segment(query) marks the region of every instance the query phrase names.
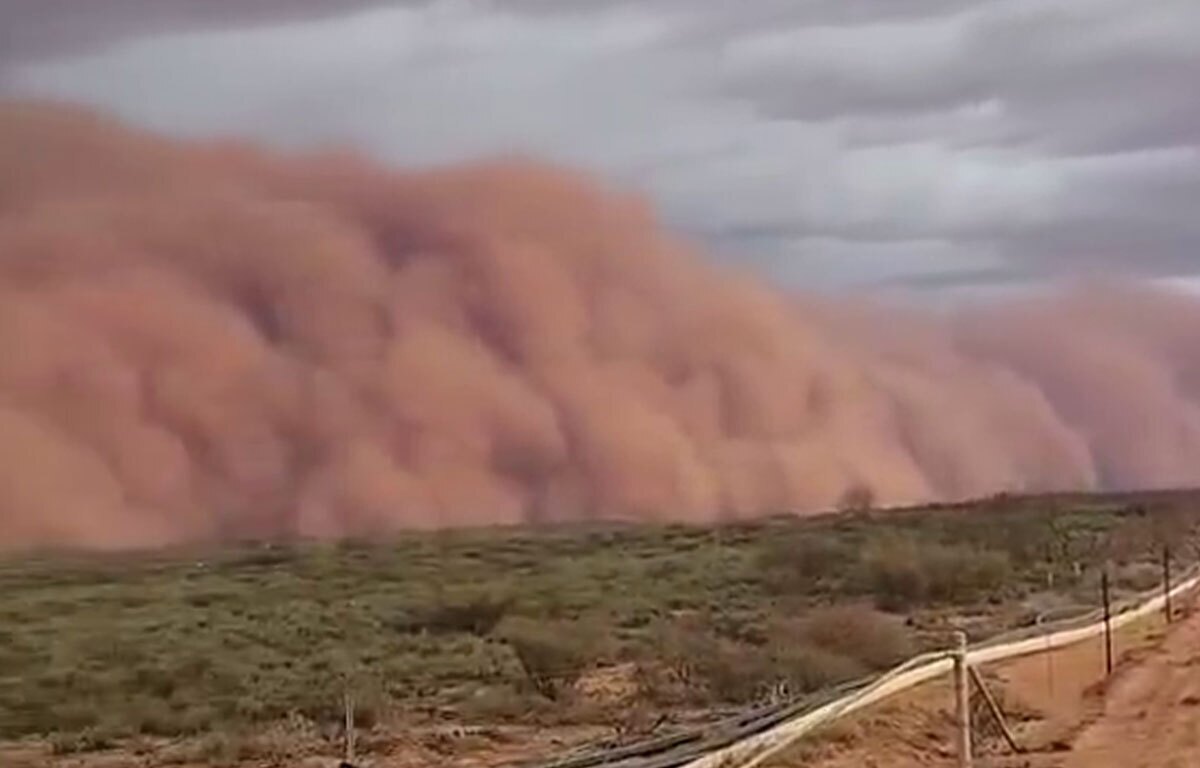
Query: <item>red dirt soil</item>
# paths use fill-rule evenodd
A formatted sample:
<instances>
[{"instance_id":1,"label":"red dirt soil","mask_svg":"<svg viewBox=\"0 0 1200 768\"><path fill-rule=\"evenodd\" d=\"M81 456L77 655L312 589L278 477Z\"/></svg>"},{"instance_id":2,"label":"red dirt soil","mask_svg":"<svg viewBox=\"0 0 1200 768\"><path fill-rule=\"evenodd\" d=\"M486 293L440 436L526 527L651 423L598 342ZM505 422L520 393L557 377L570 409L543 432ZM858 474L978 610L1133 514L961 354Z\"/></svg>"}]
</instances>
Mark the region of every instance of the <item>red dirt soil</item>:
<instances>
[{"instance_id":1,"label":"red dirt soil","mask_svg":"<svg viewBox=\"0 0 1200 768\"><path fill-rule=\"evenodd\" d=\"M1061 764L1066 768L1181 768L1200 765L1200 616L1195 616L1172 631L1165 641L1134 669L1114 682L1104 703L1103 716L1084 730L1075 741L1071 753Z\"/></svg>"}]
</instances>

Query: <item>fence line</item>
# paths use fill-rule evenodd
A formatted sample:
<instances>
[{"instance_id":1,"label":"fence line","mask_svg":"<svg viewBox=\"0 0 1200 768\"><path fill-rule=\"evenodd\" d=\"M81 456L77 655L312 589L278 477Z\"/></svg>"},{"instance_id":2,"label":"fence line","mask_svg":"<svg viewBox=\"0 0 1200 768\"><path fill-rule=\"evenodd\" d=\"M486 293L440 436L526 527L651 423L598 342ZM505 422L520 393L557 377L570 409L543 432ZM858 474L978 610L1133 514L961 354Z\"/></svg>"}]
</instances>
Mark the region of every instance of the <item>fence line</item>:
<instances>
[{"instance_id":1,"label":"fence line","mask_svg":"<svg viewBox=\"0 0 1200 768\"><path fill-rule=\"evenodd\" d=\"M753 768L816 729L894 695L949 673L954 665L950 651L935 651L916 656L881 674L835 686L782 703L758 707L714 723L619 747L588 746L551 760L522 765L529 768ZM1056 650L1104 634L1103 609L1080 608L1080 613L1048 622L1048 614L1040 615L1034 625L1006 632L975 644L968 652L968 663L976 665ZM1181 575L1182 581L1167 591L1162 584L1113 604L1111 624L1114 631L1163 608L1168 594L1174 597L1200 586L1200 563Z\"/></svg>"},{"instance_id":2,"label":"fence line","mask_svg":"<svg viewBox=\"0 0 1200 768\"><path fill-rule=\"evenodd\" d=\"M895 695L947 674L954 664L950 652L937 652L916 657L885 673L863 688L721 749L680 765L686 768L754 768L820 727ZM1094 620L1090 623L1074 628L1056 630L1019 639L1000 639L967 652L968 664L977 665L1052 651L1104 634L1105 622ZM1170 590L1156 589L1157 595L1128 606L1112 615L1111 628L1115 631L1151 614L1161 611L1169 600L1195 589L1200 583L1200 577L1194 573Z\"/></svg>"}]
</instances>

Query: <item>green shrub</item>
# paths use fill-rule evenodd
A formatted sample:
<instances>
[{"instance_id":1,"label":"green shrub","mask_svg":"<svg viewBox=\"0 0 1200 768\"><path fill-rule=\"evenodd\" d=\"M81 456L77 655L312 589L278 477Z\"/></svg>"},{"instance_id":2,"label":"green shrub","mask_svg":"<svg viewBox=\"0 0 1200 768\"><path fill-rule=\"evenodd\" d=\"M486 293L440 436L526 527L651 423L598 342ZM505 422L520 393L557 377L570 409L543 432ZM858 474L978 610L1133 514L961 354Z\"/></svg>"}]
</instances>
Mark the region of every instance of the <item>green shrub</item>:
<instances>
[{"instance_id":1,"label":"green shrub","mask_svg":"<svg viewBox=\"0 0 1200 768\"><path fill-rule=\"evenodd\" d=\"M800 633L803 639L813 646L839 655L860 663L869 669L882 669L893 665L912 655L914 649L911 637L900 619L860 605L841 605L818 609L805 616L800 625Z\"/></svg>"},{"instance_id":2,"label":"green shrub","mask_svg":"<svg viewBox=\"0 0 1200 768\"><path fill-rule=\"evenodd\" d=\"M470 696L460 702L457 707L458 712L469 722L489 723L521 720L539 712L543 706L548 706L544 700L520 690L515 685L504 684L492 686L481 686L472 690Z\"/></svg>"},{"instance_id":3,"label":"green shrub","mask_svg":"<svg viewBox=\"0 0 1200 768\"><path fill-rule=\"evenodd\" d=\"M727 640L717 640L709 653L696 661L696 672L711 699L731 703L746 703L778 694L792 695L818 690L832 684L863 676L869 670L861 662L826 648L816 646L799 639L780 638L765 647Z\"/></svg>"},{"instance_id":4,"label":"green shrub","mask_svg":"<svg viewBox=\"0 0 1200 768\"><path fill-rule=\"evenodd\" d=\"M906 539L895 539L877 543L864 555L863 566L868 587L875 596L877 603L886 610L905 610L924 601L929 593L929 574L913 541Z\"/></svg>"},{"instance_id":5,"label":"green shrub","mask_svg":"<svg viewBox=\"0 0 1200 768\"><path fill-rule=\"evenodd\" d=\"M82 731L74 732L56 732L50 736L49 741L52 753L56 755L63 755L106 750L116 746L116 740L113 734L102 728L89 728Z\"/></svg>"},{"instance_id":6,"label":"green shrub","mask_svg":"<svg viewBox=\"0 0 1200 768\"><path fill-rule=\"evenodd\" d=\"M409 633L425 631L434 634L468 633L478 636L485 636L491 633L507 613L512 603L509 598L496 598L485 594L467 597L453 598L415 610L393 623L394 628Z\"/></svg>"},{"instance_id":7,"label":"green shrub","mask_svg":"<svg viewBox=\"0 0 1200 768\"><path fill-rule=\"evenodd\" d=\"M879 606L887 610L903 610L929 603L966 603L987 595L999 595L1004 591L1010 576L1011 567L1006 553L963 546L948 546L940 544L919 544L909 539L890 539L877 543L866 552L863 562L867 583Z\"/></svg>"},{"instance_id":8,"label":"green shrub","mask_svg":"<svg viewBox=\"0 0 1200 768\"><path fill-rule=\"evenodd\" d=\"M715 640L695 616L684 619L663 620L656 623L650 635L647 654L653 662L663 667L672 683L685 687L696 686L698 678L698 666L702 659L713 652Z\"/></svg>"},{"instance_id":9,"label":"green shrub","mask_svg":"<svg viewBox=\"0 0 1200 768\"><path fill-rule=\"evenodd\" d=\"M640 685L654 696L667 701L690 700L708 702L745 703L763 698L781 690L791 693L810 691L865 674L867 666L855 657L839 652L834 637L823 637L830 647L823 647L807 636L803 625L771 625L765 642L755 643L723 636L714 627L694 619L666 623L657 628L654 644L640 673L643 679ZM821 631L833 632L832 623L821 623ZM882 640L869 638L870 642L882 649ZM857 634L867 636L864 630L854 629ZM898 652L899 644L887 650Z\"/></svg>"},{"instance_id":10,"label":"green shrub","mask_svg":"<svg viewBox=\"0 0 1200 768\"><path fill-rule=\"evenodd\" d=\"M692 660L695 678L701 682L710 697L722 702L739 703L751 701L767 693L775 675L772 669L770 657L762 647L725 639L715 639L709 644L706 653Z\"/></svg>"},{"instance_id":11,"label":"green shrub","mask_svg":"<svg viewBox=\"0 0 1200 768\"><path fill-rule=\"evenodd\" d=\"M852 657L828 648L801 642L782 642L774 645L768 650L768 660L770 667L770 682L775 688L782 687L789 695L816 691L835 684L863 677L870 671L866 665Z\"/></svg>"},{"instance_id":12,"label":"green shrub","mask_svg":"<svg viewBox=\"0 0 1200 768\"><path fill-rule=\"evenodd\" d=\"M1011 566L1007 555L1002 552L975 549L966 547L931 547L928 553L927 565L930 575L929 581L930 597L933 601L959 603L969 602L987 596L996 596L1003 593L1011 574Z\"/></svg>"},{"instance_id":13,"label":"green shrub","mask_svg":"<svg viewBox=\"0 0 1200 768\"><path fill-rule=\"evenodd\" d=\"M1141 592L1150 590L1161 584L1162 576L1162 565L1155 563L1141 562L1120 567L1115 571L1113 580L1116 587L1127 590Z\"/></svg>"},{"instance_id":14,"label":"green shrub","mask_svg":"<svg viewBox=\"0 0 1200 768\"><path fill-rule=\"evenodd\" d=\"M596 661L599 644L595 629L580 622L560 621L541 621L515 616L505 622L498 633L512 649L527 681L537 693L550 700L558 700L571 687L584 671Z\"/></svg>"},{"instance_id":15,"label":"green shrub","mask_svg":"<svg viewBox=\"0 0 1200 768\"><path fill-rule=\"evenodd\" d=\"M805 594L842 572L847 564L853 561L853 551L847 544L836 538L819 534L785 535L771 538L765 542L756 558L756 565L763 583L771 592L779 594Z\"/></svg>"}]
</instances>

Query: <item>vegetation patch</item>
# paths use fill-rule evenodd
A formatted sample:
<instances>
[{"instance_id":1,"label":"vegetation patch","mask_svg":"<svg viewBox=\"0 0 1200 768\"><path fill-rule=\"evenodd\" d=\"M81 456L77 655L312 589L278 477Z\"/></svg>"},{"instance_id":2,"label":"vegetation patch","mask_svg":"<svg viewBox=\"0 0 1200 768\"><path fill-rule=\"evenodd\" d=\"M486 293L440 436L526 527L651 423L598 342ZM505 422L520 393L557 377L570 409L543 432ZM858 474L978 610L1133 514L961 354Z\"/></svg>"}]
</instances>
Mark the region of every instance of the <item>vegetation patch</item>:
<instances>
[{"instance_id":1,"label":"vegetation patch","mask_svg":"<svg viewBox=\"0 0 1200 768\"><path fill-rule=\"evenodd\" d=\"M1168 543L1181 573L1199 518L1191 495L999 498L967 505L880 512L865 497L848 500L844 514L803 519L782 517L715 528L670 526L468 531L403 536L387 542L258 544L131 556L39 555L0 560L0 738L45 737L59 754L103 750L124 740L192 737L221 760L275 749L238 735L292 722L334 739L341 724L343 691L353 691L360 728L419 713L463 723L624 723L643 709L657 717L802 693L881 670L917 651L946 644L946 616L982 616L976 637L1028 621L1035 603L1096 603L1099 568L1111 562L1117 596L1154 586L1162 547ZM600 696L603 680L621 678L621 696Z\"/></svg>"}]
</instances>

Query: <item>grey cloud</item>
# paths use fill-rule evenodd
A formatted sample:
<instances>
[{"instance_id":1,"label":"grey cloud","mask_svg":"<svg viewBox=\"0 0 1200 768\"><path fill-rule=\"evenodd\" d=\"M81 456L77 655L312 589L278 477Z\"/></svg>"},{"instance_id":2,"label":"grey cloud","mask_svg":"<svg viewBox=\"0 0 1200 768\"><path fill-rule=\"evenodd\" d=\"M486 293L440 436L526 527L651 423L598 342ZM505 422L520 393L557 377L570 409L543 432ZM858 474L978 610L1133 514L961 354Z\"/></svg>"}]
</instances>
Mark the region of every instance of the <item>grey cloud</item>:
<instances>
[{"instance_id":1,"label":"grey cloud","mask_svg":"<svg viewBox=\"0 0 1200 768\"><path fill-rule=\"evenodd\" d=\"M89 51L127 39L150 34L172 33L249 24L269 24L342 15L376 5L388 4L389 0L204 0L0 0L0 63L43 58Z\"/></svg>"},{"instance_id":2,"label":"grey cloud","mask_svg":"<svg viewBox=\"0 0 1200 768\"><path fill-rule=\"evenodd\" d=\"M292 146L348 141L395 162L440 162L515 150L586 167L655 197L670 223L708 242L720 258L747 261L789 282L823 286L1017 284L1043 277L1108 271L1168 277L1200 272L1200 171L1196 127L1200 125L1200 3L1191 0L743 0L249 0L236 4L196 0L0 0L0 66L9 63L8 90L95 103L164 131L193 135L240 133ZM53 60L66 52L95 54L82 61Z\"/></svg>"},{"instance_id":3,"label":"grey cloud","mask_svg":"<svg viewBox=\"0 0 1200 768\"><path fill-rule=\"evenodd\" d=\"M1055 151L1088 152L1170 145L1189 140L1200 111L1200 93L1191 86L1200 67L1200 47L1193 44L1200 25L1200 4L1167 0L1119 5L1098 0L1066 2L1054 0L1036 3L989 0L944 15L825 28L799 18L792 27L766 31L735 46L734 54L789 41L788 31L795 33L790 46L777 45L773 55L741 72L734 72L726 86L734 93L751 93L765 113L777 118L808 120L838 119L848 115L876 116L885 122L898 116L933 113L988 99L1002 103L1013 134ZM850 55L825 61L806 52L833 39Z\"/></svg>"},{"instance_id":4,"label":"grey cloud","mask_svg":"<svg viewBox=\"0 0 1200 768\"><path fill-rule=\"evenodd\" d=\"M657 12L675 15L686 20L691 29L710 29L731 35L773 24L798 21L809 24L839 24L915 18L937 14L961 7L961 0L811 0L800 3L793 0L756 0L752 2L732 3L721 0L502 0L496 7L536 13L591 13L599 7L652 8Z\"/></svg>"}]
</instances>

